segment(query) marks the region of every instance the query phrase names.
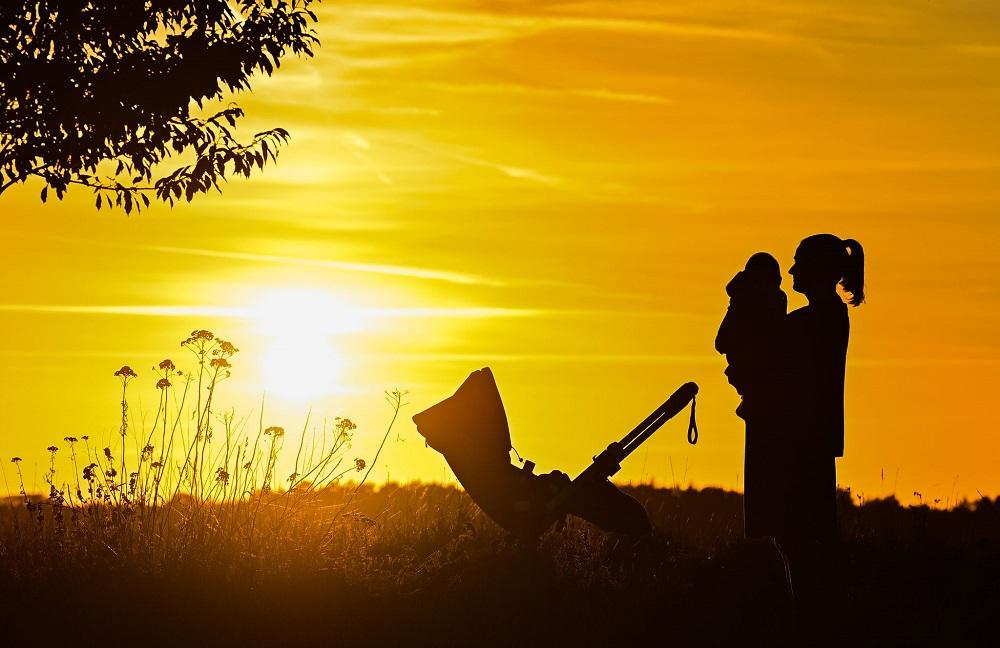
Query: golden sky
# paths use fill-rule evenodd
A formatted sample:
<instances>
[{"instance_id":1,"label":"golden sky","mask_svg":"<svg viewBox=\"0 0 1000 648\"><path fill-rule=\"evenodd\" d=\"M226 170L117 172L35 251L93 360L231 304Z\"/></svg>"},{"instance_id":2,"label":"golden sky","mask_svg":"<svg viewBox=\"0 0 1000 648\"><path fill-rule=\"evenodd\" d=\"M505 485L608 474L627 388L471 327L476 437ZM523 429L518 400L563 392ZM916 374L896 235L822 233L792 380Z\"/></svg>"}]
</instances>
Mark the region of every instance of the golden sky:
<instances>
[{"instance_id":1,"label":"golden sky","mask_svg":"<svg viewBox=\"0 0 1000 648\"><path fill-rule=\"evenodd\" d=\"M70 435L112 436L118 424L115 370L125 362L136 368L148 418L156 407L151 366L166 356L191 365L177 344L194 328L210 328L242 348L221 399L248 414L268 389L267 423L298 429L312 400L315 416L350 415L359 425L355 454L370 457L388 417L382 390L409 389L408 406L375 479L450 478L439 455L424 446L408 417L452 392L469 371L489 364L498 379L517 449L545 470L560 468L574 474L687 380L698 381L701 443L687 446L683 420L674 420L624 464L620 479L737 487L742 473L742 428L712 340L727 303L723 286L753 251L770 250L787 269L798 240L819 231L859 239L868 253L869 303L852 311L846 393L847 445L838 480L871 498L894 491L906 502L1000 493L997 381L1000 358L1000 237L1000 4L986 1L681 2L461 2L326 4L320 14L321 49L314 61L290 62L240 100L248 132L281 125L293 134L276 167L172 210L157 206L137 216L94 210L92 196L78 190L42 206L32 183L0 198L5 241L0 303L0 462L20 454L27 476L40 484L48 445Z\"/></svg>"}]
</instances>

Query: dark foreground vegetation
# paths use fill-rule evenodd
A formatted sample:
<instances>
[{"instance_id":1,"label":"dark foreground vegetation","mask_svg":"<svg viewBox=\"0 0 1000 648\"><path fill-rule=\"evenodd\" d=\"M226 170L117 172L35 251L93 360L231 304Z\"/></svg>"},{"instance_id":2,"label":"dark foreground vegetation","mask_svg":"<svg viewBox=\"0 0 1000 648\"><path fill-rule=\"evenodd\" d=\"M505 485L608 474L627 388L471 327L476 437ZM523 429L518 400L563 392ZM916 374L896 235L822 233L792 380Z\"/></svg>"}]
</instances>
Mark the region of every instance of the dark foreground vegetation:
<instances>
[{"instance_id":1,"label":"dark foreground vegetation","mask_svg":"<svg viewBox=\"0 0 1000 648\"><path fill-rule=\"evenodd\" d=\"M517 545L480 513L461 490L433 485L387 486L379 489L333 486L301 495L273 492L227 505L212 504L181 496L158 512L99 505L54 507L47 502L29 509L21 498L0 506L0 598L3 602L3 645L49 645L629 645L794 645L792 606L785 591L780 561L768 546L741 540L740 495L718 490L630 489L648 508L659 531L645 542L609 537L580 522L549 533L534 548ZM835 645L993 645L1000 602L1000 501L986 499L948 511L898 505L892 498L856 506L845 492L841 506L843 598L837 602Z\"/></svg>"}]
</instances>

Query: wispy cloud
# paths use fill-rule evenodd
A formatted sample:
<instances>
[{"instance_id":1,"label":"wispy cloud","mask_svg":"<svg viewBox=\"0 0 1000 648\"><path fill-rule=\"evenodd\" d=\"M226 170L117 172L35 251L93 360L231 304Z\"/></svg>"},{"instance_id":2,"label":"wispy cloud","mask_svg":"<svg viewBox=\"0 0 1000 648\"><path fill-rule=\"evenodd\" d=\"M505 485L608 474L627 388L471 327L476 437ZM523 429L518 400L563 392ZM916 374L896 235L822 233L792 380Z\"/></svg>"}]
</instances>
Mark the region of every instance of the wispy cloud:
<instances>
[{"instance_id":1,"label":"wispy cloud","mask_svg":"<svg viewBox=\"0 0 1000 648\"><path fill-rule=\"evenodd\" d=\"M443 92L467 94L487 94L532 96L560 98L565 97L580 97L604 101L643 104L670 105L676 102L671 98L647 92L634 92L605 88L569 87L546 87L515 83L465 83L425 81L421 82L412 82L395 80L385 81L374 79L365 80L348 80L337 82L342 86L384 86L398 89L403 87L434 92Z\"/></svg>"},{"instance_id":2,"label":"wispy cloud","mask_svg":"<svg viewBox=\"0 0 1000 648\"><path fill-rule=\"evenodd\" d=\"M259 309L247 307L229 307L194 305L122 305L36 304L0 304L0 312L38 314L101 315L156 317L204 317L254 319L259 316ZM351 308L353 313L367 319L482 319L504 317L530 317L540 315L542 311L531 309L466 306L459 307L373 308Z\"/></svg>"},{"instance_id":3,"label":"wispy cloud","mask_svg":"<svg viewBox=\"0 0 1000 648\"><path fill-rule=\"evenodd\" d=\"M439 144L431 147L413 142L407 142L408 146L433 156L441 157L473 166L494 170L510 178L548 186L554 186L561 183L562 179L531 168L497 162L451 147Z\"/></svg>"},{"instance_id":4,"label":"wispy cloud","mask_svg":"<svg viewBox=\"0 0 1000 648\"><path fill-rule=\"evenodd\" d=\"M545 363L646 364L715 364L724 363L717 354L603 354L599 353L589 354L584 353L564 354L500 354L480 353L473 354L451 353L432 353L430 354L394 354L388 359L418 362L494 363L515 363L521 365L528 363Z\"/></svg>"},{"instance_id":5,"label":"wispy cloud","mask_svg":"<svg viewBox=\"0 0 1000 648\"><path fill-rule=\"evenodd\" d=\"M414 267L363 263L335 260L326 260L251 253L194 248L165 246L141 246L149 251L172 254L228 259L296 266L405 277L470 285L504 286L505 282L481 276L440 270Z\"/></svg>"},{"instance_id":6,"label":"wispy cloud","mask_svg":"<svg viewBox=\"0 0 1000 648\"><path fill-rule=\"evenodd\" d=\"M384 45L430 44L441 45L460 45L513 39L551 30L580 30L625 33L647 33L693 38L769 41L788 39L786 35L758 28L702 23L678 19L558 14L502 13L479 11L458 11L394 5L339 4L326 10L326 16L338 25L338 42Z\"/></svg>"},{"instance_id":7,"label":"wispy cloud","mask_svg":"<svg viewBox=\"0 0 1000 648\"><path fill-rule=\"evenodd\" d=\"M0 304L0 312L44 314L107 315L120 315L166 317L244 317L251 311L247 309L211 306L169 305L85 305L63 304Z\"/></svg>"},{"instance_id":8,"label":"wispy cloud","mask_svg":"<svg viewBox=\"0 0 1000 648\"><path fill-rule=\"evenodd\" d=\"M226 259L333 270L402 277L467 285L477 285L498 287L508 285L508 282L484 276L418 267L363 263L339 260L306 258L212 249L155 245L114 243L114 242L51 236L35 237L81 245L85 245L199 257Z\"/></svg>"},{"instance_id":9,"label":"wispy cloud","mask_svg":"<svg viewBox=\"0 0 1000 648\"><path fill-rule=\"evenodd\" d=\"M391 106L379 107L371 107L371 111L378 114L393 115L416 116L441 116L441 111L436 109L413 106Z\"/></svg>"},{"instance_id":10,"label":"wispy cloud","mask_svg":"<svg viewBox=\"0 0 1000 648\"><path fill-rule=\"evenodd\" d=\"M372 147L371 142L356 132L348 132L345 136L353 148L353 156L367 166L370 170L382 184L389 185L393 183L391 178L386 174L372 156L368 154Z\"/></svg>"}]
</instances>

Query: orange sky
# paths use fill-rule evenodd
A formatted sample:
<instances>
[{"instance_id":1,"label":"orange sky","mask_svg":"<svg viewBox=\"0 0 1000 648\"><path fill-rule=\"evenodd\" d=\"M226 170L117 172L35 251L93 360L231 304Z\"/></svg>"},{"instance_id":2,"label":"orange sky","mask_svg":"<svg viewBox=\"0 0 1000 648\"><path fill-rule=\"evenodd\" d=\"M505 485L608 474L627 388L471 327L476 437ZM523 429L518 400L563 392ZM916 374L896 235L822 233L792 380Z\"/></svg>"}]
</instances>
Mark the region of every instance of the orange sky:
<instances>
[{"instance_id":1,"label":"orange sky","mask_svg":"<svg viewBox=\"0 0 1000 648\"><path fill-rule=\"evenodd\" d=\"M742 470L742 429L712 341L726 304L723 286L754 250L769 250L788 268L798 239L823 231L861 240L868 254L869 304L853 310L847 376L847 447L839 481L872 498L896 490L904 501L1000 493L997 386L1000 259L995 252L1000 231L1000 4L960 0L943 3L864 1L761 3L685 0L678 2L466 2L327 4L321 11L322 48L314 61L292 62L241 98L247 132L280 125L293 133L275 168L173 210L158 206L137 216L93 210L92 196L79 191L42 206L33 184L3 194L5 256L0 288L0 461L20 454L30 481L35 460L44 471L45 447L69 434L111 435L117 427L115 369L127 362L137 369L149 417L156 398L150 366L167 356L187 362L177 344L194 328L210 328L240 345L235 379L224 387L223 400L248 414L267 388L269 423L298 428L310 404L284 395L275 383L307 379L317 415L349 415L361 425L354 450L370 457L388 415L381 392L396 387L410 391L408 408L375 479L450 478L439 455L424 447L408 416L451 393L469 371L489 364L499 381L517 449L545 469L579 471L604 444L626 432L686 379L699 382L700 445L686 445L683 421L673 421L624 464L620 479L737 486ZM330 347L274 365L305 322ZM297 296L325 305L317 312L296 312Z\"/></svg>"}]
</instances>

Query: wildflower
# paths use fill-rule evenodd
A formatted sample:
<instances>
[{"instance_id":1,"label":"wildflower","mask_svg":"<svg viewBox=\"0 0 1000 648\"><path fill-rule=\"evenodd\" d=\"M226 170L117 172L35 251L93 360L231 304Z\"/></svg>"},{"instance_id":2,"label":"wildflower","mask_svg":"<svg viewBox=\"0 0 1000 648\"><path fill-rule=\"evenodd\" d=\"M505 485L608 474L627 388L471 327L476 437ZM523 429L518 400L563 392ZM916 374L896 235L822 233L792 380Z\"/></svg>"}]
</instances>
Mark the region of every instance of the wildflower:
<instances>
[{"instance_id":1,"label":"wildflower","mask_svg":"<svg viewBox=\"0 0 1000 648\"><path fill-rule=\"evenodd\" d=\"M148 444L144 446L141 453L143 460L148 459L151 455L154 449L154 445Z\"/></svg>"},{"instance_id":2,"label":"wildflower","mask_svg":"<svg viewBox=\"0 0 1000 648\"><path fill-rule=\"evenodd\" d=\"M127 380L127 379L137 377L137 374L132 370L130 366L124 365L118 370L113 374L117 377L121 377Z\"/></svg>"},{"instance_id":3,"label":"wildflower","mask_svg":"<svg viewBox=\"0 0 1000 648\"><path fill-rule=\"evenodd\" d=\"M94 470L99 466L95 463L91 463L83 468L83 476L85 480L90 481L94 480Z\"/></svg>"},{"instance_id":4,"label":"wildflower","mask_svg":"<svg viewBox=\"0 0 1000 648\"><path fill-rule=\"evenodd\" d=\"M366 465L366 464L365 460L361 458L357 458L353 461L355 461L355 466L358 472L363 471Z\"/></svg>"},{"instance_id":5,"label":"wildflower","mask_svg":"<svg viewBox=\"0 0 1000 648\"><path fill-rule=\"evenodd\" d=\"M218 351L223 354L229 356L233 355L239 351L231 342L224 340L218 339L219 346Z\"/></svg>"},{"instance_id":6,"label":"wildflower","mask_svg":"<svg viewBox=\"0 0 1000 648\"><path fill-rule=\"evenodd\" d=\"M80 438L84 441L89 441L89 435L84 435Z\"/></svg>"},{"instance_id":7,"label":"wildflower","mask_svg":"<svg viewBox=\"0 0 1000 648\"><path fill-rule=\"evenodd\" d=\"M108 447L103 448L103 452L105 456L108 460L112 460L112 453L110 448Z\"/></svg>"},{"instance_id":8,"label":"wildflower","mask_svg":"<svg viewBox=\"0 0 1000 648\"><path fill-rule=\"evenodd\" d=\"M218 358L213 358L210 362L210 366L217 368L230 368L232 365L226 359L221 357L216 357Z\"/></svg>"},{"instance_id":9,"label":"wildflower","mask_svg":"<svg viewBox=\"0 0 1000 648\"><path fill-rule=\"evenodd\" d=\"M11 458L11 463L18 463L22 461L22 458L16 456Z\"/></svg>"},{"instance_id":10,"label":"wildflower","mask_svg":"<svg viewBox=\"0 0 1000 648\"><path fill-rule=\"evenodd\" d=\"M162 462L158 461L154 461L150 466L154 469L158 469L162 467L163 466Z\"/></svg>"},{"instance_id":11,"label":"wildflower","mask_svg":"<svg viewBox=\"0 0 1000 648\"><path fill-rule=\"evenodd\" d=\"M49 446L47 449L49 452L54 454L54 453L58 451L58 447L54 446Z\"/></svg>"},{"instance_id":12,"label":"wildflower","mask_svg":"<svg viewBox=\"0 0 1000 648\"><path fill-rule=\"evenodd\" d=\"M165 389L171 386L171 382L166 378L162 378L157 382L156 387L159 389Z\"/></svg>"},{"instance_id":13,"label":"wildflower","mask_svg":"<svg viewBox=\"0 0 1000 648\"><path fill-rule=\"evenodd\" d=\"M159 363L158 368L165 371L172 371L176 369L175 364L169 359L165 359Z\"/></svg>"},{"instance_id":14,"label":"wildflower","mask_svg":"<svg viewBox=\"0 0 1000 648\"><path fill-rule=\"evenodd\" d=\"M283 427L277 426L272 426L265 429L264 434L269 435L276 439L282 437L285 432Z\"/></svg>"},{"instance_id":15,"label":"wildflower","mask_svg":"<svg viewBox=\"0 0 1000 648\"><path fill-rule=\"evenodd\" d=\"M246 470L250 470L251 466L251 462L247 462L243 464L243 469Z\"/></svg>"},{"instance_id":16,"label":"wildflower","mask_svg":"<svg viewBox=\"0 0 1000 648\"><path fill-rule=\"evenodd\" d=\"M199 342L207 342L214 339L214 335L212 332L205 330L194 330L189 338L181 342L182 346L191 344L195 344Z\"/></svg>"},{"instance_id":17,"label":"wildflower","mask_svg":"<svg viewBox=\"0 0 1000 648\"><path fill-rule=\"evenodd\" d=\"M298 472L294 472L288 477L288 481L294 483L297 478L298 480L299 474Z\"/></svg>"},{"instance_id":18,"label":"wildflower","mask_svg":"<svg viewBox=\"0 0 1000 648\"><path fill-rule=\"evenodd\" d=\"M72 444L78 441L77 437L68 436L63 439L68 443Z\"/></svg>"}]
</instances>

